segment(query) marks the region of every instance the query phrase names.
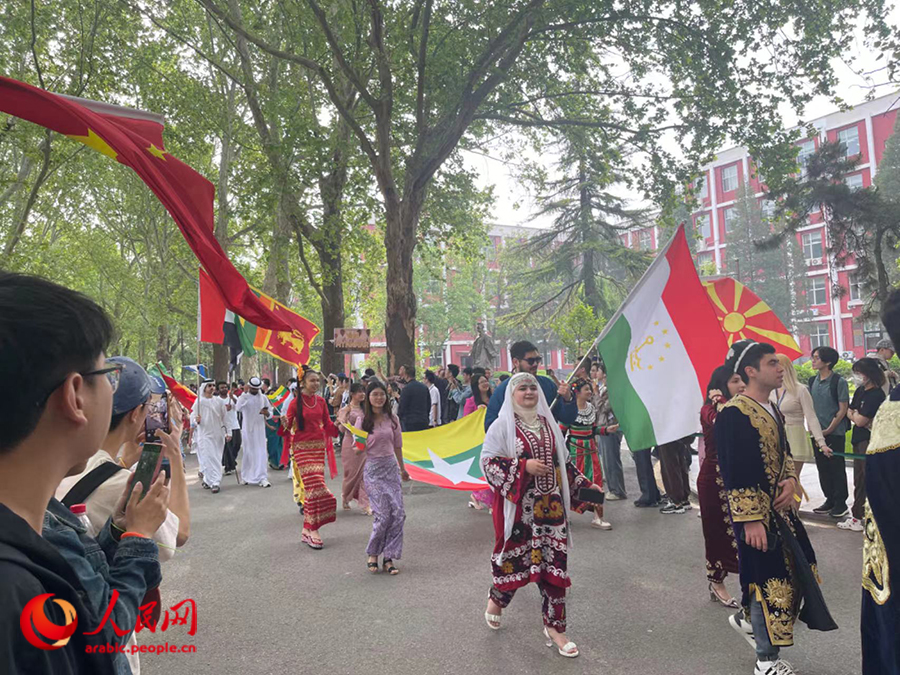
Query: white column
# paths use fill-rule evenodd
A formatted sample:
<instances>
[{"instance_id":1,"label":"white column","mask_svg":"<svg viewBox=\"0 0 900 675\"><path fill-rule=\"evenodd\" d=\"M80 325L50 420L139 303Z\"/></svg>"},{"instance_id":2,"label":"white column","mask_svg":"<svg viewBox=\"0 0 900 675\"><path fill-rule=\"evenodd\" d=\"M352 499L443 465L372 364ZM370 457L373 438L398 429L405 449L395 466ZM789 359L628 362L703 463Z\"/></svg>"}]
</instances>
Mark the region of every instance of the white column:
<instances>
[{"instance_id":1,"label":"white column","mask_svg":"<svg viewBox=\"0 0 900 675\"><path fill-rule=\"evenodd\" d=\"M719 243L719 233L718 222L716 169L713 165L710 169L709 190L711 209L711 216L710 220L713 233L714 247L714 260L717 273L721 273L722 267L720 252L718 245Z\"/></svg>"},{"instance_id":2,"label":"white column","mask_svg":"<svg viewBox=\"0 0 900 675\"><path fill-rule=\"evenodd\" d=\"M867 139L867 144L869 160L870 180L874 181L877 169L876 164L874 137L871 113L865 117L865 124Z\"/></svg>"}]
</instances>

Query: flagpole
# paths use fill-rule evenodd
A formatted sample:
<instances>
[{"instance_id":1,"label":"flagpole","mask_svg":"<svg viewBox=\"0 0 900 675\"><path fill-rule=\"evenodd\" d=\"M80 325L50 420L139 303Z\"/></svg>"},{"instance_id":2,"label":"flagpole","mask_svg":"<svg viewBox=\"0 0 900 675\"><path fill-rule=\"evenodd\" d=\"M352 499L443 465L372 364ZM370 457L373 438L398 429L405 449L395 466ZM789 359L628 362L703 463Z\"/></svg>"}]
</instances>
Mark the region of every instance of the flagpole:
<instances>
[{"instance_id":1,"label":"flagpole","mask_svg":"<svg viewBox=\"0 0 900 675\"><path fill-rule=\"evenodd\" d=\"M681 223L665 246L657 254L656 258L651 263L642 275L638 282L629 293L616 312L592 344L575 368L569 375L565 381L567 385L589 357L590 353L596 348L599 343L606 335L621 315L624 308L632 297L638 293L645 283L659 258L665 255L672 244L675 238L684 227L684 223ZM556 403L559 397L557 396L550 406L551 410Z\"/></svg>"}]
</instances>

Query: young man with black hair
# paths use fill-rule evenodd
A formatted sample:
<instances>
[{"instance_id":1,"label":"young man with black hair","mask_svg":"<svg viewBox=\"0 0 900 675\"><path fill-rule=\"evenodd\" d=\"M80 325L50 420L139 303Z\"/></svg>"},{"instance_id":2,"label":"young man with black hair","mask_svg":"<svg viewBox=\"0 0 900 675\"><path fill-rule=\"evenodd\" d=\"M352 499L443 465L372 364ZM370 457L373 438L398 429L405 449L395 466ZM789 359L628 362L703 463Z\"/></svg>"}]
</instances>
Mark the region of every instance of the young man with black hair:
<instances>
[{"instance_id":1,"label":"young man with black hair","mask_svg":"<svg viewBox=\"0 0 900 675\"><path fill-rule=\"evenodd\" d=\"M457 400L458 394L462 388L462 384L458 379L460 371L459 366L451 363L445 370L445 378L447 385L447 408L446 421L451 422L455 421L459 418L460 406Z\"/></svg>"},{"instance_id":2,"label":"young man with black hair","mask_svg":"<svg viewBox=\"0 0 900 675\"><path fill-rule=\"evenodd\" d=\"M17 391L0 409L0 644L0 672L12 675L70 674L101 675L117 672L113 655L97 653L96 647L120 641L108 623L97 635L85 635L99 625L106 607L92 601L104 583L89 562L104 554L133 560L129 570L133 593L118 599L136 617L137 604L149 584L160 581L156 545L150 538L163 519L156 520L161 502L167 500L168 489L160 482L151 487L166 499L129 500L125 512L125 525L132 536L119 538L107 524L98 542L84 534L84 526L52 496L65 475L81 470L101 445L110 427L113 395L118 384L121 365L107 365L105 353L114 329L104 311L87 297L37 277L0 272L0 380L16 383ZM51 623L61 627L72 623L72 609L78 621L76 630L61 648L47 650L34 646L26 638L19 622L26 604L42 594L52 594L51 602L44 602L41 609ZM40 535L48 529L71 540L70 553L81 553L79 570L73 569L73 561Z\"/></svg>"},{"instance_id":3,"label":"young man with black hair","mask_svg":"<svg viewBox=\"0 0 900 675\"><path fill-rule=\"evenodd\" d=\"M433 428L442 424L443 413L440 388L437 385L439 379L435 373L430 370L426 370L424 374L424 382L428 388L430 399L429 426Z\"/></svg>"},{"instance_id":4,"label":"young man with black hair","mask_svg":"<svg viewBox=\"0 0 900 675\"><path fill-rule=\"evenodd\" d=\"M510 353L514 372L528 372L536 377L547 402L550 406L556 420L564 424L570 424L574 421L577 414L577 406L568 383L555 384L550 378L536 374L543 359L538 350L531 342L523 340L512 344L510 348ZM485 431L489 428L497 418L503 403L508 380L501 383L495 388L488 405L485 418Z\"/></svg>"},{"instance_id":5,"label":"young man with black hair","mask_svg":"<svg viewBox=\"0 0 900 675\"><path fill-rule=\"evenodd\" d=\"M429 428L432 401L429 389L425 384L416 380L416 370L414 365L402 365L399 372L400 378L405 384L401 392L398 413L403 431L414 431L425 430Z\"/></svg>"},{"instance_id":6,"label":"young man with black hair","mask_svg":"<svg viewBox=\"0 0 900 675\"><path fill-rule=\"evenodd\" d=\"M241 425L237 410L233 406L226 410L224 421L225 431L225 439L222 464L225 476L234 474L236 467L236 459L240 451L242 442ZM232 402L227 383L219 380L216 384L216 395L228 403Z\"/></svg>"},{"instance_id":7,"label":"young man with black hair","mask_svg":"<svg viewBox=\"0 0 900 675\"><path fill-rule=\"evenodd\" d=\"M846 416L849 408L849 388L845 379L832 371L839 360L838 352L831 347L824 346L813 349L811 356L811 367L819 373L810 380L809 385L817 418L822 428L827 448L815 451L815 458L821 487L826 499L814 512L822 514L827 513L836 519L844 518L849 512L847 504L849 493L845 459L840 456L833 456L834 452L845 453L846 433L850 426Z\"/></svg>"},{"instance_id":8,"label":"young man with black hair","mask_svg":"<svg viewBox=\"0 0 900 675\"><path fill-rule=\"evenodd\" d=\"M769 394L783 383L784 373L772 345L744 340L732 345L725 364L748 385L745 392L732 398L718 414L715 431L721 473L738 544L743 610L730 618L731 625L755 647L757 658L754 675L791 675L795 672L788 662L779 659L780 647L793 645L793 628L801 607L801 599L805 601L803 620L813 629L828 630L826 618L812 608L810 601L817 589L818 576L815 555L803 525L793 509L798 482L786 439L783 416L769 401Z\"/></svg>"},{"instance_id":9,"label":"young man with black hair","mask_svg":"<svg viewBox=\"0 0 900 675\"><path fill-rule=\"evenodd\" d=\"M891 392L888 400L881 404L872 424L871 436L866 453L866 467L865 476L867 499L864 517L864 529L861 625L862 651L862 675L900 675L900 588L897 583L897 571L900 567L900 520L897 516L900 511L900 387L895 387ZM883 304L882 321L894 345L900 343L900 291L894 290Z\"/></svg>"}]
</instances>

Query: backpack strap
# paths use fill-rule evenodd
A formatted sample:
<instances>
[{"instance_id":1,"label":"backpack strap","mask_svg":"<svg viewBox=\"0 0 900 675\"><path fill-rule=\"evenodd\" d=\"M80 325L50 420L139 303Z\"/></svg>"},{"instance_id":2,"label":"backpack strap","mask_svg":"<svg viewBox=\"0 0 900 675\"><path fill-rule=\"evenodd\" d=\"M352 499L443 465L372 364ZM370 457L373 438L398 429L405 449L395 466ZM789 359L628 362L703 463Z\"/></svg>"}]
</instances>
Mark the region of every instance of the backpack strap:
<instances>
[{"instance_id":1,"label":"backpack strap","mask_svg":"<svg viewBox=\"0 0 900 675\"><path fill-rule=\"evenodd\" d=\"M97 466L85 475L70 489L61 501L66 507L70 507L75 504L79 504L84 503L87 499L96 489L119 471L125 469L116 462L103 461Z\"/></svg>"},{"instance_id":2,"label":"backpack strap","mask_svg":"<svg viewBox=\"0 0 900 675\"><path fill-rule=\"evenodd\" d=\"M835 403L839 403L838 394L838 389L839 381L843 378L839 375L834 372L830 382L830 392L833 399Z\"/></svg>"},{"instance_id":3,"label":"backpack strap","mask_svg":"<svg viewBox=\"0 0 900 675\"><path fill-rule=\"evenodd\" d=\"M813 375L815 376L810 377L808 381L808 386L811 391L813 386L813 385L817 376Z\"/></svg>"}]
</instances>

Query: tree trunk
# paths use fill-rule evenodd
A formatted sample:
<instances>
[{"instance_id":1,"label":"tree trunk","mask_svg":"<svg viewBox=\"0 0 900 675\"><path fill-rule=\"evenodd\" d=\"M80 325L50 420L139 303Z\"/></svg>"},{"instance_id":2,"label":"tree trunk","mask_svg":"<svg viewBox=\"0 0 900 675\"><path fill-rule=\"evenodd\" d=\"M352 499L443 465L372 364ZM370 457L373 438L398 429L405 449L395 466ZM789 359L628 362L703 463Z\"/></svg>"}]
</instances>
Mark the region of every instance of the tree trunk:
<instances>
[{"instance_id":1,"label":"tree trunk","mask_svg":"<svg viewBox=\"0 0 900 675\"><path fill-rule=\"evenodd\" d=\"M416 363L416 317L417 305L413 287L413 255L416 243L417 229L425 195L423 190L411 189L402 203L386 204L386 222L385 243L387 263L386 284L387 305L386 309L385 332L387 344L387 366L389 375L397 374L401 365Z\"/></svg>"},{"instance_id":2,"label":"tree trunk","mask_svg":"<svg viewBox=\"0 0 900 675\"><path fill-rule=\"evenodd\" d=\"M217 381L228 379L228 373L230 365L230 355L229 348L223 344L212 344L213 356L212 377Z\"/></svg>"},{"instance_id":3,"label":"tree trunk","mask_svg":"<svg viewBox=\"0 0 900 675\"><path fill-rule=\"evenodd\" d=\"M159 324L157 328L157 345L155 358L157 363L163 363L167 370L171 370L170 356L168 348L169 342L169 333L167 324Z\"/></svg>"}]
</instances>

